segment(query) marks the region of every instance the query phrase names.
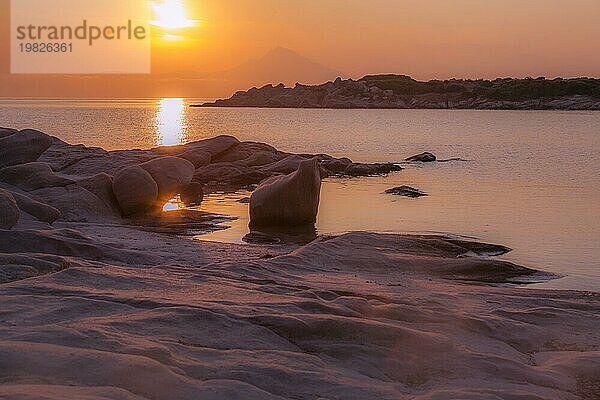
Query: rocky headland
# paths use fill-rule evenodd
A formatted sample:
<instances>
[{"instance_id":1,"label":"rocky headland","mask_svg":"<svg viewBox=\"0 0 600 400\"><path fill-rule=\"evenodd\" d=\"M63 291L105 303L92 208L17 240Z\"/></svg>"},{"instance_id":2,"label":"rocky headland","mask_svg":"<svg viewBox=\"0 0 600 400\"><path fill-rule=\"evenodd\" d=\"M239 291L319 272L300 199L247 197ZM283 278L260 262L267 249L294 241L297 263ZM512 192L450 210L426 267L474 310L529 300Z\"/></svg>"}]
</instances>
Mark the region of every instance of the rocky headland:
<instances>
[{"instance_id":1,"label":"rocky headland","mask_svg":"<svg viewBox=\"0 0 600 400\"><path fill-rule=\"evenodd\" d=\"M357 80L340 78L320 85L303 85L298 83L292 88L282 84L265 86L235 93L231 98L192 106L193 107L254 107L277 108L319 108L342 109L456 109L523 110L600 110L600 79L584 78L550 80L543 78L480 80L469 80L455 79L444 81L419 82L405 75L370 75Z\"/></svg>"},{"instance_id":2,"label":"rocky headland","mask_svg":"<svg viewBox=\"0 0 600 400\"><path fill-rule=\"evenodd\" d=\"M192 208L163 212L162 203L177 194L197 204L206 192L258 187L249 204L268 208L259 212L259 222L280 218L289 189L297 193L296 183L311 182L314 187L306 201L313 199L321 176L383 174L399 169L393 164L358 164L324 155L298 155L281 152L266 144L243 142L227 135L179 146L140 150L109 151L70 144L35 130L0 129L0 397L4 399L396 399L403 398L426 399L595 399L600 387L600 295L595 293L524 289L522 283L551 278L548 274L495 258L509 251L506 247L439 236L412 236L356 232L335 236L321 236L306 245L238 245L189 240L186 230L210 230L222 216ZM312 218L314 203L297 211Z\"/></svg>"}]
</instances>

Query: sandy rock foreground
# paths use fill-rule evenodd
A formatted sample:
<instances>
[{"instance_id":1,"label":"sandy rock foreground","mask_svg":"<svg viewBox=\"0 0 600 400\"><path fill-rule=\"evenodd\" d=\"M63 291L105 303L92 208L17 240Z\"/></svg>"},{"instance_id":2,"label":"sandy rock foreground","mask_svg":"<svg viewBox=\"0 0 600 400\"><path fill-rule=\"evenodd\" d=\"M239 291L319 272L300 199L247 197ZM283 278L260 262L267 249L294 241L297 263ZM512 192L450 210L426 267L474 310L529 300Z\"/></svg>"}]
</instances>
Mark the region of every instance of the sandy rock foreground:
<instances>
[{"instance_id":1,"label":"sandy rock foreground","mask_svg":"<svg viewBox=\"0 0 600 400\"><path fill-rule=\"evenodd\" d=\"M48 163L56 174L75 182L64 186L26 190L4 182L0 188L39 203L20 202L38 210L48 206L61 214L53 223L43 222L18 205L24 217L11 229L0 230L0 269L4 283L0 285L0 398L5 399L562 399L597 399L600 388L600 295L591 293L516 288L510 282L544 277L543 273L489 257L507 251L503 247L441 238L357 233L321 238L303 247L236 245L202 242L150 231L143 226L121 218L115 205L106 204L105 215L72 199L91 199L82 189L99 198L106 194L113 173L121 167L168 155L161 151L106 152L56 142L36 161ZM244 154L257 158L256 143L246 148L238 147L218 156L224 165L198 167L194 176L209 179L201 171L229 170L233 182L240 182L231 169L244 169L238 161ZM267 167L252 168L266 175Z\"/></svg>"}]
</instances>

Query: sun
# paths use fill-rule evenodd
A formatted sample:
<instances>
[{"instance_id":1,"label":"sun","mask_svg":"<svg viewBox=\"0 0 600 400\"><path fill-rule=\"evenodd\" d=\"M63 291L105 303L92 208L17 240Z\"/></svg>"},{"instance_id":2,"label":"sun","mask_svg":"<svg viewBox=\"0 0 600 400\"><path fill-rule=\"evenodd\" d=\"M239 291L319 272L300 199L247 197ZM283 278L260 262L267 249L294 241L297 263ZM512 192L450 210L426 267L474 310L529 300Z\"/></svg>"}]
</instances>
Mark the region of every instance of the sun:
<instances>
[{"instance_id":1,"label":"sun","mask_svg":"<svg viewBox=\"0 0 600 400\"><path fill-rule=\"evenodd\" d=\"M152 6L157 20L150 21L152 25L165 29L182 29L192 27L196 24L196 21L187 18L186 11L184 6L181 0L163 0L161 1L153 2Z\"/></svg>"}]
</instances>

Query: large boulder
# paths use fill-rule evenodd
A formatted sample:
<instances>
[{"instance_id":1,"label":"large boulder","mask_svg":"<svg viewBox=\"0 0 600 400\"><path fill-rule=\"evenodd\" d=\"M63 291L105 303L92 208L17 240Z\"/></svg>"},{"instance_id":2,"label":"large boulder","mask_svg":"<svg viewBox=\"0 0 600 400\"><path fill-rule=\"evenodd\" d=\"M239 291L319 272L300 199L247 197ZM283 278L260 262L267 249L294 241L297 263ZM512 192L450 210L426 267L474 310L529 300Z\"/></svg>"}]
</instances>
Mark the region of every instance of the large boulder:
<instances>
[{"instance_id":1,"label":"large boulder","mask_svg":"<svg viewBox=\"0 0 600 400\"><path fill-rule=\"evenodd\" d=\"M200 151L205 152L210 154L212 159L216 158L223 153L229 150L234 146L238 145L240 142L238 139L232 136L224 135L219 136L195 142L192 142L181 146L185 152L192 150L200 152Z\"/></svg>"},{"instance_id":2,"label":"large boulder","mask_svg":"<svg viewBox=\"0 0 600 400\"><path fill-rule=\"evenodd\" d=\"M310 225L315 223L319 204L321 182L319 165L317 158L312 158L299 163L298 170L288 175L271 177L260 184L250 197L250 227L271 226L293 226Z\"/></svg>"},{"instance_id":3,"label":"large boulder","mask_svg":"<svg viewBox=\"0 0 600 400\"><path fill-rule=\"evenodd\" d=\"M51 136L35 130L26 129L4 137L0 137L0 168L15 165L36 161L44 151L45 151L51 146L53 141Z\"/></svg>"},{"instance_id":4,"label":"large boulder","mask_svg":"<svg viewBox=\"0 0 600 400\"><path fill-rule=\"evenodd\" d=\"M18 165L10 166L0 169L0 181L8 183L21 189L27 191L50 187L65 186L75 182L73 180L57 175L51 168L49 164L42 162L30 162Z\"/></svg>"},{"instance_id":5,"label":"large boulder","mask_svg":"<svg viewBox=\"0 0 600 400\"><path fill-rule=\"evenodd\" d=\"M92 176L81 179L77 181L77 185L85 189L93 194L102 201L106 208L116 214L119 214L120 208L113 191L113 178L109 175L105 173L100 173Z\"/></svg>"},{"instance_id":6,"label":"large boulder","mask_svg":"<svg viewBox=\"0 0 600 400\"><path fill-rule=\"evenodd\" d=\"M182 158L192 163L196 169L197 168L202 167L210 164L211 160L211 154L205 150L199 149L190 149L181 154L178 155L178 157Z\"/></svg>"},{"instance_id":7,"label":"large boulder","mask_svg":"<svg viewBox=\"0 0 600 400\"><path fill-rule=\"evenodd\" d=\"M136 165L125 168L116 174L113 181L113 192L124 215L131 215L145 211L156 204L159 192L158 186L151 174L141 167Z\"/></svg>"},{"instance_id":8,"label":"large boulder","mask_svg":"<svg viewBox=\"0 0 600 400\"><path fill-rule=\"evenodd\" d=\"M20 210L32 216L38 220L46 223L51 224L61 216L61 212L56 208L44 203L35 200L26 195L14 192L12 194Z\"/></svg>"},{"instance_id":9,"label":"large boulder","mask_svg":"<svg viewBox=\"0 0 600 400\"><path fill-rule=\"evenodd\" d=\"M107 206L103 200L93 193L77 184L72 184L62 187L55 187L39 189L28 193L34 199L49 205L59 210L61 221L72 222L109 222L118 220L121 216L121 209L114 210Z\"/></svg>"},{"instance_id":10,"label":"large boulder","mask_svg":"<svg viewBox=\"0 0 600 400\"><path fill-rule=\"evenodd\" d=\"M194 175L195 169L194 165L190 162L182 158L170 156L166 156L150 160L150 161L140 164L140 167L150 174L158 186L158 199L166 201L178 194L182 187L190 184Z\"/></svg>"},{"instance_id":11,"label":"large boulder","mask_svg":"<svg viewBox=\"0 0 600 400\"><path fill-rule=\"evenodd\" d=\"M7 230L12 229L17 223L20 217L20 211L18 206L12 194L6 190L0 189L0 229Z\"/></svg>"}]
</instances>

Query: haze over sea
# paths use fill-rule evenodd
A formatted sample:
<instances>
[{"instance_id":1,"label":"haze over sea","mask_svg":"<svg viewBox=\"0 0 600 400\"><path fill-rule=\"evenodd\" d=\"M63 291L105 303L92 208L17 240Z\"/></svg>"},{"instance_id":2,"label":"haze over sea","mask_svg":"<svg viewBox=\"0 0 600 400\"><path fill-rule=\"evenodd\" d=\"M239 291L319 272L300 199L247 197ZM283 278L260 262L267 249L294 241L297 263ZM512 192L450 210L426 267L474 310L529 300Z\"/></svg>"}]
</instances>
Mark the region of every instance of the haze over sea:
<instances>
[{"instance_id":1,"label":"haze over sea","mask_svg":"<svg viewBox=\"0 0 600 400\"><path fill-rule=\"evenodd\" d=\"M441 232L463 235L512 247L513 251L503 258L520 264L561 274L564 278L540 284L544 287L599 291L600 284L600 112L433 110L336 110L224 108L187 108L203 99L79 100L0 100L0 126L19 128L31 127L56 136L68 142L113 149L144 148L182 143L224 134L234 135L241 140L265 142L285 151L300 153L326 153L365 162L398 161L422 151L431 151L441 159L459 157L464 160L422 165L406 165L406 170L383 177L328 179L323 184L317 227L319 233L335 233L353 230L396 232ZM234 196L218 194L208 196L201 208L239 216L230 229L206 235L202 239L238 242L247 231L247 205L233 201L246 193ZM384 190L398 185L410 185L429 193L428 197L410 199L383 194Z\"/></svg>"}]
</instances>

